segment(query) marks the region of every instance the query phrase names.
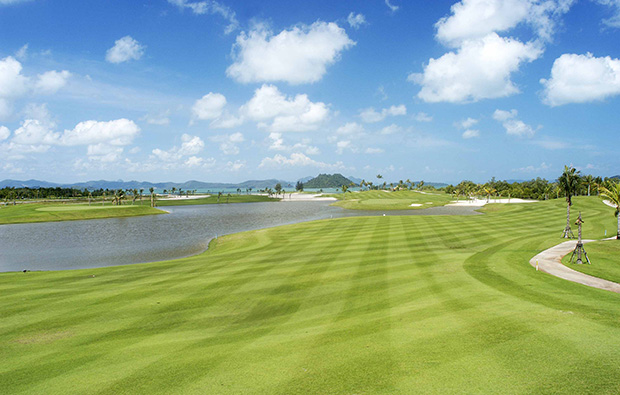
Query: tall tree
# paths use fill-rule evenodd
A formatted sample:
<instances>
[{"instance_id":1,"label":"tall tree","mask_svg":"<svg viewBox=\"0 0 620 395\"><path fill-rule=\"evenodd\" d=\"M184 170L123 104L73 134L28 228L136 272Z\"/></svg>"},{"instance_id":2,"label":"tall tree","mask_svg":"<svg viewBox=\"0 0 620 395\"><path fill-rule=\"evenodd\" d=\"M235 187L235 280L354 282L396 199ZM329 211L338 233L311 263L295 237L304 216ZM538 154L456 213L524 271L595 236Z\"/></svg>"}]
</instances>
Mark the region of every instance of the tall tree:
<instances>
[{"instance_id":1,"label":"tall tree","mask_svg":"<svg viewBox=\"0 0 620 395\"><path fill-rule=\"evenodd\" d=\"M570 209L572 205L572 196L575 195L579 187L580 181L580 172L573 167L564 166L564 171L558 180L559 186L561 190L565 193L567 204L567 224L563 232L562 237L565 238L573 238L574 236L570 227Z\"/></svg>"},{"instance_id":2,"label":"tall tree","mask_svg":"<svg viewBox=\"0 0 620 395\"><path fill-rule=\"evenodd\" d=\"M149 188L150 195L150 199L151 203L150 202L151 207L155 207L154 192L154 188L152 187Z\"/></svg>"},{"instance_id":3,"label":"tall tree","mask_svg":"<svg viewBox=\"0 0 620 395\"><path fill-rule=\"evenodd\" d=\"M602 187L600 189L600 194L603 199L608 200L611 204L615 206L616 209L614 214L617 218L618 223L617 224L617 232L616 239L620 239L620 183L616 183L608 187L610 188Z\"/></svg>"}]
</instances>

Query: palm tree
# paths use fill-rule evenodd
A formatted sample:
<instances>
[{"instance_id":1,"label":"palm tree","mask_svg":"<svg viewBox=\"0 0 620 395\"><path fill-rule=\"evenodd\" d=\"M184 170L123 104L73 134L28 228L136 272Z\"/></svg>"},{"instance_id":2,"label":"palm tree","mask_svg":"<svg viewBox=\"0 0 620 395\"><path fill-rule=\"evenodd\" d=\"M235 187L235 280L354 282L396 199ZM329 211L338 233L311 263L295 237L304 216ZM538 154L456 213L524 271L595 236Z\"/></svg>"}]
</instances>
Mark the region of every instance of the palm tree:
<instances>
[{"instance_id":1,"label":"palm tree","mask_svg":"<svg viewBox=\"0 0 620 395\"><path fill-rule=\"evenodd\" d=\"M417 188L421 190L424 185L424 181L422 180L417 184Z\"/></svg>"},{"instance_id":2,"label":"palm tree","mask_svg":"<svg viewBox=\"0 0 620 395\"><path fill-rule=\"evenodd\" d=\"M138 191L135 187L132 191L132 205L134 205L135 201L138 196Z\"/></svg>"},{"instance_id":3,"label":"palm tree","mask_svg":"<svg viewBox=\"0 0 620 395\"><path fill-rule=\"evenodd\" d=\"M600 188L601 197L609 201L614 205L616 209L614 215L618 218L617 233L616 239L620 240L620 217L619 212L620 214L620 183L615 183L608 188L604 187Z\"/></svg>"},{"instance_id":4,"label":"palm tree","mask_svg":"<svg viewBox=\"0 0 620 395\"><path fill-rule=\"evenodd\" d=\"M575 194L579 187L580 182L580 178L579 172L573 167L565 166L564 171L558 180L559 186L561 190L565 193L567 204L567 223L566 227L563 232L562 237L565 238L573 238L574 236L570 227L570 208L572 204L572 196Z\"/></svg>"},{"instance_id":5,"label":"palm tree","mask_svg":"<svg viewBox=\"0 0 620 395\"><path fill-rule=\"evenodd\" d=\"M172 187L172 194L173 196L176 190L176 187Z\"/></svg>"},{"instance_id":6,"label":"palm tree","mask_svg":"<svg viewBox=\"0 0 620 395\"><path fill-rule=\"evenodd\" d=\"M587 175L583 177L583 181L586 186L587 184L587 196L590 196L591 189L591 185L595 184L594 183L594 177L591 175Z\"/></svg>"},{"instance_id":7,"label":"palm tree","mask_svg":"<svg viewBox=\"0 0 620 395\"><path fill-rule=\"evenodd\" d=\"M144 190L142 187L139 191L140 195L139 194L140 198L140 206L142 203L142 199Z\"/></svg>"},{"instance_id":8,"label":"palm tree","mask_svg":"<svg viewBox=\"0 0 620 395\"><path fill-rule=\"evenodd\" d=\"M152 187L149 188L151 203L151 207L155 207L154 198L154 188Z\"/></svg>"}]
</instances>

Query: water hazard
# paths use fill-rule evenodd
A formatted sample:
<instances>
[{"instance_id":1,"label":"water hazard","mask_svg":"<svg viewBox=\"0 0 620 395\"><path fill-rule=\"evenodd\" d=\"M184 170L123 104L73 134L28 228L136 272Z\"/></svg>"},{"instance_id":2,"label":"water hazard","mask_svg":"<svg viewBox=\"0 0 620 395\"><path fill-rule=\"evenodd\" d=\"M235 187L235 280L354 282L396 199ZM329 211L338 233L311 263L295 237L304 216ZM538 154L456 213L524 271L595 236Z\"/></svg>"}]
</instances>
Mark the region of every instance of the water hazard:
<instances>
[{"instance_id":1,"label":"water hazard","mask_svg":"<svg viewBox=\"0 0 620 395\"><path fill-rule=\"evenodd\" d=\"M0 225L0 272L28 270L62 270L90 268L158 261L193 255L204 251L212 237L244 231L320 219L366 215L382 215L385 213L348 210L337 207L329 206L330 202L282 202L278 203L255 203L165 207L170 214L151 216L94 220L5 225ZM467 215L476 214L473 207L439 207L425 210L386 211L385 215Z\"/></svg>"}]
</instances>

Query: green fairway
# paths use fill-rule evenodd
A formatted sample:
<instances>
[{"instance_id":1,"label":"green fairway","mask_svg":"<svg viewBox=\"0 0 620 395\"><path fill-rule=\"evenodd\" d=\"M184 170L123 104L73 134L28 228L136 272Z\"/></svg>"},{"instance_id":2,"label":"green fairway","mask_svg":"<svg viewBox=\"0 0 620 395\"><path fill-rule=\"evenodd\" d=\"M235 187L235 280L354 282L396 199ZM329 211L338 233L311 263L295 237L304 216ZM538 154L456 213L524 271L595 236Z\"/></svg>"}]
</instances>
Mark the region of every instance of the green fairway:
<instances>
[{"instance_id":1,"label":"green fairway","mask_svg":"<svg viewBox=\"0 0 620 395\"><path fill-rule=\"evenodd\" d=\"M451 196L442 192L432 193L422 193L418 191L396 191L392 192L380 190L367 191L341 194L337 194L327 195L340 199L332 205L343 207L347 209L368 210L402 210L427 208L435 206L442 206L453 200Z\"/></svg>"},{"instance_id":2,"label":"green fairway","mask_svg":"<svg viewBox=\"0 0 620 395\"><path fill-rule=\"evenodd\" d=\"M127 205L119 206L105 205L107 206L93 204L93 205L70 203L61 205L55 204L45 204L29 203L27 204L11 205L0 208L0 224L7 224L41 222L95 219L149 215L158 214L163 214L163 211L152 208L147 205Z\"/></svg>"},{"instance_id":3,"label":"green fairway","mask_svg":"<svg viewBox=\"0 0 620 395\"><path fill-rule=\"evenodd\" d=\"M563 241L560 236L565 224L565 202L561 199L534 204L494 205L481 216L382 216L324 220L236 234L216 239L205 254L173 261L89 270L54 272L7 273L0 275L0 383L3 393L145 393L369 394L374 393L512 393L617 394L620 390L620 295L568 282L533 269L527 261L538 252ZM595 198L574 198L574 212L581 211L585 219L584 238L599 238L616 223L610 209ZM597 252L592 248L592 260L598 260Z\"/></svg>"},{"instance_id":4,"label":"green fairway","mask_svg":"<svg viewBox=\"0 0 620 395\"><path fill-rule=\"evenodd\" d=\"M205 198L189 199L183 199L183 198L171 200L157 200L157 206L166 206L189 205L219 204L234 203L268 202L277 202L281 199L260 195L231 195L228 199L225 195L220 197L218 202L217 194Z\"/></svg>"},{"instance_id":5,"label":"green fairway","mask_svg":"<svg viewBox=\"0 0 620 395\"><path fill-rule=\"evenodd\" d=\"M591 264L583 264L579 265L574 263L569 262L571 254L564 257L561 263L574 270L615 282L620 283L620 241L616 240L607 240L593 243L584 244L585 249L592 262ZM573 261L575 263L576 257Z\"/></svg>"}]
</instances>

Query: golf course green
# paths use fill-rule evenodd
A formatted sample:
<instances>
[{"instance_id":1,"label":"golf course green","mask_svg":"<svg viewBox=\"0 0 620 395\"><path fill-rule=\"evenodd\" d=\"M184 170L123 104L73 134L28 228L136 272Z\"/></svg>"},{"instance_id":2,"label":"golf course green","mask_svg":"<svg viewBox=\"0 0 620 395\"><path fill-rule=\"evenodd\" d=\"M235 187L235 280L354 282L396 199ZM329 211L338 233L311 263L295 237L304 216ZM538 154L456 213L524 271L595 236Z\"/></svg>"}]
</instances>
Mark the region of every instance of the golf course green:
<instances>
[{"instance_id":1,"label":"golf course green","mask_svg":"<svg viewBox=\"0 0 620 395\"><path fill-rule=\"evenodd\" d=\"M159 214L164 214L164 211L152 208L148 205L123 205L119 206L95 204L90 205L82 203L50 204L30 203L26 204L10 205L0 208L0 224L7 224L60 221L98 219L117 217L126 217Z\"/></svg>"},{"instance_id":2,"label":"golf course green","mask_svg":"<svg viewBox=\"0 0 620 395\"><path fill-rule=\"evenodd\" d=\"M406 190L401 191L371 190L369 191L351 192L327 195L339 199L337 202L333 203L334 206L339 206L347 209L364 210L398 210L421 209L438 206L442 206L453 200L452 196L443 192L429 193Z\"/></svg>"},{"instance_id":3,"label":"golf course green","mask_svg":"<svg viewBox=\"0 0 620 395\"><path fill-rule=\"evenodd\" d=\"M564 199L529 204L493 205L483 208L484 216L379 216L323 220L235 234L214 240L204 254L178 260L89 270L0 274L0 387L3 393L63 394L174 393L354 394L391 393L616 394L620 392L620 295L555 278L532 268L527 261L539 252L563 241L559 238L566 221ZM573 212L582 211L585 238L599 239L616 223L611 210L597 198L576 197L573 201ZM597 250L587 246L594 263L600 261Z\"/></svg>"}]
</instances>

